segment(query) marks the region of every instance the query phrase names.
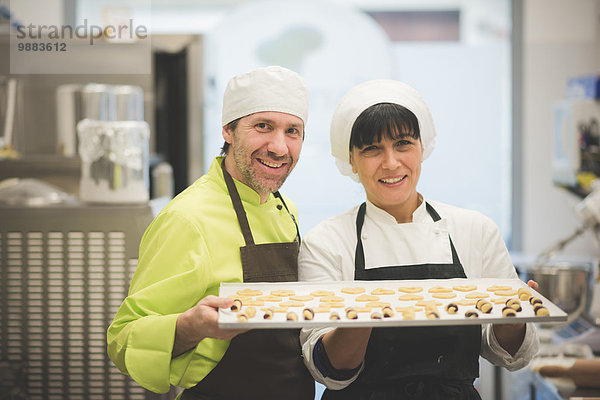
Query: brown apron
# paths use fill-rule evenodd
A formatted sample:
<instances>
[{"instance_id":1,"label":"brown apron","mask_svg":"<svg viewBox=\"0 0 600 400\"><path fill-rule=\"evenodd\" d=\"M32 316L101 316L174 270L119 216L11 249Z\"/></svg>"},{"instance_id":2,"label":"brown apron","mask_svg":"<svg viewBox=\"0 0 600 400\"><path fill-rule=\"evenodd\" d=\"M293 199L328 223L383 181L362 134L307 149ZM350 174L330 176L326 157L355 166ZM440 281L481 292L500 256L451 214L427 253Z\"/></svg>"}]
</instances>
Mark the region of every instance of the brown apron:
<instances>
[{"instance_id":1,"label":"brown apron","mask_svg":"<svg viewBox=\"0 0 600 400\"><path fill-rule=\"evenodd\" d=\"M219 363L205 378L192 388L185 390L182 395L181 400L241 400L260 399L313 400L315 387L314 381L304 364L299 339L299 329L257 329L240 334L231 340L229 347ZM245 240L246 246L240 248L244 282L268 282L297 281L297 260L299 244L299 234L294 242L285 243L255 244L241 200L232 178L226 170L223 160L222 168L226 184ZM287 211L287 206L278 192L274 195L279 198Z\"/></svg>"}]
</instances>

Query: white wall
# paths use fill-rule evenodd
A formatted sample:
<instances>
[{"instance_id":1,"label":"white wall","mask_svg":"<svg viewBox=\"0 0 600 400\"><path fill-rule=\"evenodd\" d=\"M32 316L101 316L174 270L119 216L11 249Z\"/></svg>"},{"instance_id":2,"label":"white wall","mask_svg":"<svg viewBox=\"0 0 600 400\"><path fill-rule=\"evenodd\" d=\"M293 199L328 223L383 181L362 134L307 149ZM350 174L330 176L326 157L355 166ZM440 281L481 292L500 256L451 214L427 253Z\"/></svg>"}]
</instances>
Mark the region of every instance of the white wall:
<instances>
[{"instance_id":1,"label":"white wall","mask_svg":"<svg viewBox=\"0 0 600 400\"><path fill-rule=\"evenodd\" d=\"M522 186L523 222L523 253L536 254L575 230L578 220L573 207L580 199L555 186L552 182L552 139L554 132L553 103L565 97L567 80L572 77L594 73L600 74L600 0L524 0L523 84L523 122L522 129L523 139ZM565 248L564 255L572 255L600 257L600 248L592 234L588 232Z\"/></svg>"}]
</instances>

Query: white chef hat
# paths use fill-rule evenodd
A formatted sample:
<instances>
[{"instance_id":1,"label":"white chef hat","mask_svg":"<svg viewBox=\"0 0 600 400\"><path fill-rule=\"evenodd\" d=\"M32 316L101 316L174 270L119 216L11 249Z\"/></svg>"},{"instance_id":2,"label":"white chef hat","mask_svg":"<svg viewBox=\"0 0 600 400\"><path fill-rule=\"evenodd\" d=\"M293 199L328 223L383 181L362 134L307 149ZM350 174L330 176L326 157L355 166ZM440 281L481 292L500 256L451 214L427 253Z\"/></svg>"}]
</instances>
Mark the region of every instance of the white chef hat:
<instances>
[{"instance_id":1,"label":"white chef hat","mask_svg":"<svg viewBox=\"0 0 600 400\"><path fill-rule=\"evenodd\" d=\"M426 159L431 153L435 145L435 137L436 133L430 112L426 104L417 91L405 83L392 80L374 80L365 82L354 87L342 98L335 111L332 120L330 131L331 151L336 160L336 164L341 173L358 181L358 176L352 172L352 168L349 159L349 148L352 128L359 115L370 106L381 103L392 103L400 105L408 109L415 114L419 123L421 142L423 146L423 158Z\"/></svg>"},{"instance_id":2,"label":"white chef hat","mask_svg":"<svg viewBox=\"0 0 600 400\"><path fill-rule=\"evenodd\" d=\"M282 112L298 116L306 124L308 113L308 89L303 79L295 72L279 66L268 66L255 69L232 78L227 85L223 98L222 121L223 126L237 119L257 112L270 111Z\"/></svg>"}]
</instances>

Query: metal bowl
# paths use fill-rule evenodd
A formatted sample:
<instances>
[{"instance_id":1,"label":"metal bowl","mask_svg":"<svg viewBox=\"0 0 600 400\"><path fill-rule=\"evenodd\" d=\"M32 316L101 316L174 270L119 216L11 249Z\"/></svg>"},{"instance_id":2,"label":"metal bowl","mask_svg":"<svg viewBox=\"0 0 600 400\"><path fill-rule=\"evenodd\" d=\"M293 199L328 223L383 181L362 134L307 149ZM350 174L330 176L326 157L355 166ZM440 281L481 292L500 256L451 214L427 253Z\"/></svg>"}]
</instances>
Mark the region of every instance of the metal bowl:
<instances>
[{"instance_id":1,"label":"metal bowl","mask_svg":"<svg viewBox=\"0 0 600 400\"><path fill-rule=\"evenodd\" d=\"M584 313L587 313L591 298L591 271L589 266L570 263L566 262L561 262L534 266L522 272L524 280L533 280L537 282L539 286L538 290L542 295L555 304L568 314L567 325Z\"/></svg>"}]
</instances>

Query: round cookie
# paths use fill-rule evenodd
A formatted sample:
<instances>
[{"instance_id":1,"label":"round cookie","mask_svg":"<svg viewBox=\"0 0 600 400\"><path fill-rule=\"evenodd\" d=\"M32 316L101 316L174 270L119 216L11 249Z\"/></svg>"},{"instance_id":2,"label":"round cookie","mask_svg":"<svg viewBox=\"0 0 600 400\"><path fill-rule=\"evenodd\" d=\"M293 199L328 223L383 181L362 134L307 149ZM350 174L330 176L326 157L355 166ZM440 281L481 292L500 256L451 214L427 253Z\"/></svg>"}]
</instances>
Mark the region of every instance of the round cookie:
<instances>
[{"instance_id":1,"label":"round cookie","mask_svg":"<svg viewBox=\"0 0 600 400\"><path fill-rule=\"evenodd\" d=\"M458 310L458 305L454 303L449 303L445 306L445 310L450 314L456 314Z\"/></svg>"},{"instance_id":2,"label":"round cookie","mask_svg":"<svg viewBox=\"0 0 600 400\"><path fill-rule=\"evenodd\" d=\"M304 320L312 320L314 319L314 315L315 313L313 309L309 307L305 308L304 308L302 313Z\"/></svg>"}]
</instances>

